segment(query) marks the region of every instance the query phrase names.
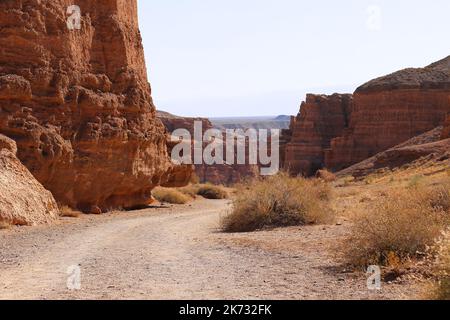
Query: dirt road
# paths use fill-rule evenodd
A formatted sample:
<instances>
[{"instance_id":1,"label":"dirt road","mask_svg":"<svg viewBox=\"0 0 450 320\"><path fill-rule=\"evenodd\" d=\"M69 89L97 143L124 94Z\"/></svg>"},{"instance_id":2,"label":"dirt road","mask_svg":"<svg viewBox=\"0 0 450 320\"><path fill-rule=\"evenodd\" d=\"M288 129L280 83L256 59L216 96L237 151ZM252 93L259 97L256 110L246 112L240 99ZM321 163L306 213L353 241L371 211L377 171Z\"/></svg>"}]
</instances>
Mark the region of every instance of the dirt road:
<instances>
[{"instance_id":1,"label":"dirt road","mask_svg":"<svg viewBox=\"0 0 450 320\"><path fill-rule=\"evenodd\" d=\"M225 214L229 207L228 201L214 201L200 200L189 206L151 209L126 213L116 213L104 216L85 216L81 218L63 220L59 225L33 228L18 228L0 232L0 299L317 299L375 299L406 298L411 296L407 284L385 285L380 292L372 292L367 289L365 275L346 273L336 260L333 253L333 245L347 233L345 225L292 228L246 234L221 234L218 229L221 215ZM81 273L81 290L68 290L67 278L76 279L77 265Z\"/></svg>"}]
</instances>

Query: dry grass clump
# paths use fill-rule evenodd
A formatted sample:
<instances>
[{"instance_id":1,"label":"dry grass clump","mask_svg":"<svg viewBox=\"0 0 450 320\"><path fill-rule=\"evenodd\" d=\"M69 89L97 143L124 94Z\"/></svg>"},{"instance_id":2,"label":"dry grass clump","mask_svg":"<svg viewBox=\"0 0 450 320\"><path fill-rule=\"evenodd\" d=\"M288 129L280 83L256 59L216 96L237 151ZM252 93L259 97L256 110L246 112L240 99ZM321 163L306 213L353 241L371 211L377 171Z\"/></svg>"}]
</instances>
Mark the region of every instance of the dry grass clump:
<instances>
[{"instance_id":1,"label":"dry grass clump","mask_svg":"<svg viewBox=\"0 0 450 320\"><path fill-rule=\"evenodd\" d=\"M191 199L189 197L178 190L169 188L158 187L153 190L152 194L154 198L160 202L164 203L177 204L184 204L188 203Z\"/></svg>"},{"instance_id":2,"label":"dry grass clump","mask_svg":"<svg viewBox=\"0 0 450 320\"><path fill-rule=\"evenodd\" d=\"M337 180L337 178L335 174L331 172L326 169L322 169L324 170L318 170L316 174L316 178L320 179L326 182L333 182Z\"/></svg>"},{"instance_id":3,"label":"dry grass clump","mask_svg":"<svg viewBox=\"0 0 450 320\"><path fill-rule=\"evenodd\" d=\"M0 230L10 229L12 227L11 224L8 223L4 221L0 221Z\"/></svg>"},{"instance_id":4,"label":"dry grass clump","mask_svg":"<svg viewBox=\"0 0 450 320\"><path fill-rule=\"evenodd\" d=\"M233 201L233 209L232 213L223 219L223 230L227 232L246 232L258 230L267 227L276 227L323 223L327 223L332 221L334 217L333 211L329 205L331 197L331 189L327 184L322 181L316 180L307 180L303 178L293 178L283 173L272 177L256 179L246 184L239 186Z\"/></svg>"},{"instance_id":5,"label":"dry grass clump","mask_svg":"<svg viewBox=\"0 0 450 320\"><path fill-rule=\"evenodd\" d=\"M211 199L215 200L226 199L229 197L227 192L223 187L210 184L203 184L205 185L200 185L197 190L197 195L201 196L207 199Z\"/></svg>"},{"instance_id":6,"label":"dry grass clump","mask_svg":"<svg viewBox=\"0 0 450 320\"><path fill-rule=\"evenodd\" d=\"M222 186L218 186L210 184L195 184L177 189L182 193L192 198L196 198L197 196L201 196L207 199L217 200L222 199L228 199L229 195L225 188Z\"/></svg>"},{"instance_id":7,"label":"dry grass clump","mask_svg":"<svg viewBox=\"0 0 450 320\"><path fill-rule=\"evenodd\" d=\"M349 240L346 244L347 250L346 254L348 262L356 266L365 266L374 264L389 265L391 261L396 260L403 261L417 257L425 252L428 247L434 244L449 223L450 195L449 190L446 186L423 187L415 184L414 188L410 188L393 191L374 205L370 211L357 217Z\"/></svg>"},{"instance_id":8,"label":"dry grass clump","mask_svg":"<svg viewBox=\"0 0 450 320\"><path fill-rule=\"evenodd\" d=\"M81 215L81 212L74 210L71 208L67 206L60 206L60 214L59 212L60 217L77 218Z\"/></svg>"},{"instance_id":9,"label":"dry grass clump","mask_svg":"<svg viewBox=\"0 0 450 320\"><path fill-rule=\"evenodd\" d=\"M434 296L432 298L439 300L450 300L450 232L447 232L443 239L439 242L437 246L438 250L438 259L437 263L436 272L438 279L438 283L435 292L433 292Z\"/></svg>"}]
</instances>

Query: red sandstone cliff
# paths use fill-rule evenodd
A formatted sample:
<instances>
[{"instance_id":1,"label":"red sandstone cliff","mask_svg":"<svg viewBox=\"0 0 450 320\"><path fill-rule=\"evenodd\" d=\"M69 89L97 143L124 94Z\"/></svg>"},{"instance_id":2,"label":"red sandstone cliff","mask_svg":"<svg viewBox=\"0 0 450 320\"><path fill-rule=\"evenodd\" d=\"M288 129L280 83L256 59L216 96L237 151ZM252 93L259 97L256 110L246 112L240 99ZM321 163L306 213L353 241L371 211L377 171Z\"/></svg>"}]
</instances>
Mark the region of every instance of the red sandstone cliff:
<instances>
[{"instance_id":1,"label":"red sandstone cliff","mask_svg":"<svg viewBox=\"0 0 450 320\"><path fill-rule=\"evenodd\" d=\"M343 134L344 130L348 127L349 120L352 110L352 96L348 94L344 95L336 94L330 96L308 94L306 100L301 106L300 111L297 117L292 119L290 131L291 131L290 141L285 146L285 154L284 167L291 172L307 176L314 175L317 170L324 167L325 155L325 150L330 148L331 140L336 137Z\"/></svg>"},{"instance_id":2,"label":"red sandstone cliff","mask_svg":"<svg viewBox=\"0 0 450 320\"><path fill-rule=\"evenodd\" d=\"M312 176L314 171L323 167L336 171L350 166L439 126L443 124L446 116L450 111L450 56L427 67L419 69L407 69L373 80L358 88L351 99L348 95L343 101L338 94L333 98L322 96L309 96L298 116L292 124L292 138L286 147L286 156L285 167L295 174L301 173ZM443 138L448 137L449 129L444 129Z\"/></svg>"},{"instance_id":3,"label":"red sandstone cliff","mask_svg":"<svg viewBox=\"0 0 450 320\"><path fill-rule=\"evenodd\" d=\"M95 211L119 207L131 207L146 204L154 187L167 181L174 172L167 153L165 128L155 117L155 111L148 82L140 33L138 28L136 0L78 0L82 15L81 30L69 30L66 25L67 16L66 11L71 2L67 0L42 1L36 0L0 1L0 132L16 141L18 146L18 157L41 183L52 192L57 201L85 211Z\"/></svg>"},{"instance_id":4,"label":"red sandstone cliff","mask_svg":"<svg viewBox=\"0 0 450 320\"><path fill-rule=\"evenodd\" d=\"M350 127L342 136L332 140L331 149L327 152L325 163L329 169L338 170L359 162L409 139L426 132L442 124L446 116L450 111L450 57L449 57L422 69L406 69L381 78L373 80L358 88L354 94L354 106L350 121Z\"/></svg>"}]
</instances>

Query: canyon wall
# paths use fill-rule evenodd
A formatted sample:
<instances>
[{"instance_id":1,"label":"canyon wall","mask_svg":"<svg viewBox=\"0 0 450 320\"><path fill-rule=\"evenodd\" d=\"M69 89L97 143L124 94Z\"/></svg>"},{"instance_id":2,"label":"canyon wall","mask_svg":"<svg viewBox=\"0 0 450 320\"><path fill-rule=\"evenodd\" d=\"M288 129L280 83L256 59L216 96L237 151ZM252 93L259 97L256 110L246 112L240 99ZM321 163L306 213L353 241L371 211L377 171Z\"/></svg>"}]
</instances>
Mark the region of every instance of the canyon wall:
<instances>
[{"instance_id":1,"label":"canyon wall","mask_svg":"<svg viewBox=\"0 0 450 320\"><path fill-rule=\"evenodd\" d=\"M361 161L443 124L445 117L450 111L450 57L446 58L427 67L418 69L406 69L371 81L358 88L354 94L354 106L350 121L349 129L342 136L332 140L331 149L327 151L325 163L328 168L335 171L345 168Z\"/></svg>"},{"instance_id":2,"label":"canyon wall","mask_svg":"<svg viewBox=\"0 0 450 320\"><path fill-rule=\"evenodd\" d=\"M371 157L381 152L442 125L450 111L450 56L425 68L407 69L370 81L357 89L352 98L346 95L322 96L309 95L300 112L291 125L292 137L286 146L286 160L284 167L295 174L313 175L316 170L324 167L334 171L338 171ZM443 137L448 136L449 129L444 130Z\"/></svg>"},{"instance_id":3,"label":"canyon wall","mask_svg":"<svg viewBox=\"0 0 450 320\"><path fill-rule=\"evenodd\" d=\"M350 117L352 110L352 96L348 94L343 95L339 94L335 94L330 96L308 94L306 100L301 106L300 111L297 117L292 118L290 132L291 136L285 146L282 139L282 150L285 149L285 158L282 159L284 168L293 173L308 176L314 175L317 170L325 167L325 150L330 148L332 139L343 134L344 130L348 127Z\"/></svg>"},{"instance_id":4,"label":"canyon wall","mask_svg":"<svg viewBox=\"0 0 450 320\"><path fill-rule=\"evenodd\" d=\"M16 141L20 160L45 187L52 192L57 201L86 212L144 205L149 201L152 189L156 186L167 182L174 177L174 171L167 153L165 128L156 117L148 82L140 33L138 28L136 0L76 0L81 10L81 30L69 30L66 23L68 17L67 8L74 2L67 0L41 1L37 0L2 0L0 7L0 132Z\"/></svg>"},{"instance_id":5,"label":"canyon wall","mask_svg":"<svg viewBox=\"0 0 450 320\"><path fill-rule=\"evenodd\" d=\"M48 223L57 219L59 210L52 194L43 187L22 164L16 157L17 147L14 141L0 134L0 222L15 225L35 225Z\"/></svg>"}]
</instances>

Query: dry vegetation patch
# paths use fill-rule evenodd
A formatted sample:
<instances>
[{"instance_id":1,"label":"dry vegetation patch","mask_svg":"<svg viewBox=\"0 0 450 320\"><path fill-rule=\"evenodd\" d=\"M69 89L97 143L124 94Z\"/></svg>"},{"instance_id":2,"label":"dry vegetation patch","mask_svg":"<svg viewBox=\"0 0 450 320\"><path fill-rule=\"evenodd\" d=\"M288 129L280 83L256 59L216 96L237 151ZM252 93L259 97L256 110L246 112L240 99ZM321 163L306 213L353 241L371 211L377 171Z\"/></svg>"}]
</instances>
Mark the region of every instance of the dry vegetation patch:
<instances>
[{"instance_id":1,"label":"dry vegetation patch","mask_svg":"<svg viewBox=\"0 0 450 320\"><path fill-rule=\"evenodd\" d=\"M233 200L233 209L230 215L226 216L223 220L223 230L227 232L246 232L253 231L269 227L280 227L311 224L328 223L334 220L334 213L330 206L331 194L331 188L327 183L315 179L309 180L301 178L293 178L283 173L275 176L263 178L258 178L242 185L238 186L236 196Z\"/></svg>"},{"instance_id":2,"label":"dry vegetation patch","mask_svg":"<svg viewBox=\"0 0 450 320\"><path fill-rule=\"evenodd\" d=\"M366 213L361 214L355 218L352 234L346 245L346 256L349 263L356 266L365 266L375 264L388 265L420 256L424 254L428 247L432 246L449 224L450 191L447 185L427 186L414 183L407 188L392 190L384 197L380 197L377 202L373 203Z\"/></svg>"},{"instance_id":3,"label":"dry vegetation patch","mask_svg":"<svg viewBox=\"0 0 450 320\"><path fill-rule=\"evenodd\" d=\"M0 221L0 230L10 229L11 228L11 224L8 223L4 221Z\"/></svg>"},{"instance_id":4,"label":"dry vegetation patch","mask_svg":"<svg viewBox=\"0 0 450 320\"><path fill-rule=\"evenodd\" d=\"M67 206L60 206L60 214L59 212L60 217L76 218L80 217L80 216L82 213L71 208Z\"/></svg>"},{"instance_id":5,"label":"dry vegetation patch","mask_svg":"<svg viewBox=\"0 0 450 320\"><path fill-rule=\"evenodd\" d=\"M209 184L194 184L179 189L180 192L193 198L197 196L201 196L207 199L217 200L224 199L228 199L229 197L228 191L222 186L215 185Z\"/></svg>"},{"instance_id":6,"label":"dry vegetation patch","mask_svg":"<svg viewBox=\"0 0 450 320\"><path fill-rule=\"evenodd\" d=\"M450 300L450 232L447 232L441 241L440 240L437 246L439 255L438 254L437 266L435 271L438 278L438 282L433 298L440 300Z\"/></svg>"},{"instance_id":7,"label":"dry vegetation patch","mask_svg":"<svg viewBox=\"0 0 450 320\"><path fill-rule=\"evenodd\" d=\"M188 203L191 199L190 197L176 189L159 187L153 190L152 194L154 198L160 202L164 203L177 204L184 204Z\"/></svg>"}]
</instances>

